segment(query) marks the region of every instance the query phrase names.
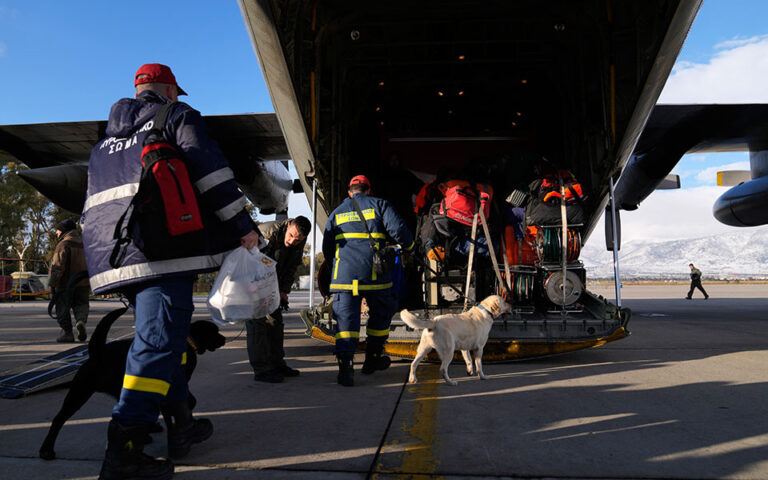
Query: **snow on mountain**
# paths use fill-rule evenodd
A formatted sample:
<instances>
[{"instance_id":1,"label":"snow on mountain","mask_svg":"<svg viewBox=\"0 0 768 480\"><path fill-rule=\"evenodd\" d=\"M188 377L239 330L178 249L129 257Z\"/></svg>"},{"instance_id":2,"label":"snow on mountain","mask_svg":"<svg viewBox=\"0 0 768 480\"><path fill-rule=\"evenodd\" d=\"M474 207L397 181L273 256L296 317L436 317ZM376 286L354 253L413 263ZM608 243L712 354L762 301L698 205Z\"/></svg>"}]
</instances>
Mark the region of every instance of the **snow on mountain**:
<instances>
[{"instance_id":1,"label":"snow on mountain","mask_svg":"<svg viewBox=\"0 0 768 480\"><path fill-rule=\"evenodd\" d=\"M687 264L692 263L701 270L705 278L768 278L768 227L734 229L732 233L690 239L665 241L634 240L623 242L619 258L620 274L622 278L688 278L690 269ZM585 265L589 278L600 278L613 277L613 253L605 250L604 241L600 235L593 235L588 243L582 250L580 258Z\"/></svg>"}]
</instances>

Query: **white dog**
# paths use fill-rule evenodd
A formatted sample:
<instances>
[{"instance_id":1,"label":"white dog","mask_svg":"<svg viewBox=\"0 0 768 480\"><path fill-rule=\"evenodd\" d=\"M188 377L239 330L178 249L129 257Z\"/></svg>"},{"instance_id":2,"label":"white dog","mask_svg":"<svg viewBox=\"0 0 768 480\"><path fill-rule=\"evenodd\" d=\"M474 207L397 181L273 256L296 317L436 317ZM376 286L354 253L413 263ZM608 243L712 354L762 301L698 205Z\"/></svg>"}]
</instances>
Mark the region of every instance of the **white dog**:
<instances>
[{"instance_id":1,"label":"white dog","mask_svg":"<svg viewBox=\"0 0 768 480\"><path fill-rule=\"evenodd\" d=\"M417 354L411 365L409 383L416 383L417 379L415 374L418 364L432 349L436 350L442 362L440 372L449 385L458 385L448 376L448 367L452 360L456 348L460 349L466 364L468 374L473 375L477 372L481 379L487 379L482 369L482 353L492 326L494 317L511 310L510 306L498 294L486 298L480 304L461 314L447 314L438 316L432 320L420 319L406 310L402 310L400 314L401 319L411 328L424 328L417 350ZM470 356L471 351L474 357L474 365Z\"/></svg>"}]
</instances>

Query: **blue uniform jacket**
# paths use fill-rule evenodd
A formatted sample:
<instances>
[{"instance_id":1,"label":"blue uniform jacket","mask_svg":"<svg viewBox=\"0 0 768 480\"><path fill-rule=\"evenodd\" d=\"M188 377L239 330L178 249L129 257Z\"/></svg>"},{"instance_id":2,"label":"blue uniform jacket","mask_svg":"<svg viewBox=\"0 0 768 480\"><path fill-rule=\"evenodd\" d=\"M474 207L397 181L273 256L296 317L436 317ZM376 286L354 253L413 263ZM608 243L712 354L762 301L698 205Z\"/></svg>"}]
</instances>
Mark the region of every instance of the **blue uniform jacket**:
<instances>
[{"instance_id":1,"label":"blue uniform jacket","mask_svg":"<svg viewBox=\"0 0 768 480\"><path fill-rule=\"evenodd\" d=\"M198 195L198 202L207 226L209 250L198 256L149 262L132 243L128 248L124 263L120 268L114 269L109 265L109 258L115 243L113 236L116 223L128 206L137 190L141 172L141 153L144 138L151 127L155 114L162 104L170 102L166 97L151 91L143 91L136 99L128 98L121 99L112 106L106 131L107 137L93 148L89 162L87 195L82 217L85 254L92 290L98 294L143 281L178 275L186 275L218 269L226 253L239 245L240 239L255 227L245 208L247 201L235 182L233 173L217 144L209 138L207 128L201 114L185 103L180 103L172 108L164 128L165 138L181 150L192 182Z\"/></svg>"},{"instance_id":2,"label":"blue uniform jacket","mask_svg":"<svg viewBox=\"0 0 768 480\"><path fill-rule=\"evenodd\" d=\"M350 291L355 295L365 291L389 289L393 284L389 275L385 278L377 277L373 269L372 252L367 233L351 200L347 198L330 215L324 232L323 243L323 252L325 259L333 259L330 288L331 292ZM356 194L354 197L363 213L372 237L382 249L388 236L407 250L411 250L414 245L413 237L403 220L388 201L365 194Z\"/></svg>"}]
</instances>

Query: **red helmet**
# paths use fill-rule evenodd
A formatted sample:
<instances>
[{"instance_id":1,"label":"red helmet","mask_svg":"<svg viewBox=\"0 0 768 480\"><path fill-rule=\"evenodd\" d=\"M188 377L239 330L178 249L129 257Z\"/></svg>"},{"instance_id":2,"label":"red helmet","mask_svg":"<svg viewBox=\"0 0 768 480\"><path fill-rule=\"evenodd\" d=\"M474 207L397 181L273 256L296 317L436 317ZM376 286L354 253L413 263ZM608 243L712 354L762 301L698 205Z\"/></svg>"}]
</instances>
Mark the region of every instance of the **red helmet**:
<instances>
[{"instance_id":1,"label":"red helmet","mask_svg":"<svg viewBox=\"0 0 768 480\"><path fill-rule=\"evenodd\" d=\"M368 186L370 189L371 185L371 184L368 178L364 175L357 175L352 178L349 183L349 187L354 186L352 185L362 184Z\"/></svg>"}]
</instances>

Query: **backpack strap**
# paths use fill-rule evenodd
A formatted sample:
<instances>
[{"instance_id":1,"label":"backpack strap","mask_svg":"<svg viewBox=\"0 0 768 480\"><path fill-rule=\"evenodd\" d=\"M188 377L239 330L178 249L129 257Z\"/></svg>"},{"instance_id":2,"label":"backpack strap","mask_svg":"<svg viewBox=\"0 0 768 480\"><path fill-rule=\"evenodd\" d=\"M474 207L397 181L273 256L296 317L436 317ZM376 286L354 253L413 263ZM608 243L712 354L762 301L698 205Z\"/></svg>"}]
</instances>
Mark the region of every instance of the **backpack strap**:
<instances>
[{"instance_id":1,"label":"backpack strap","mask_svg":"<svg viewBox=\"0 0 768 480\"><path fill-rule=\"evenodd\" d=\"M162 104L158 111L157 111L153 120L153 126L144 138L144 146L155 136L165 139L167 141L164 134L164 128L171 109L180 102L171 102Z\"/></svg>"}]
</instances>

